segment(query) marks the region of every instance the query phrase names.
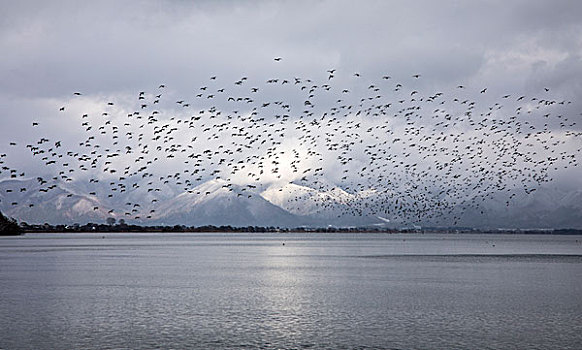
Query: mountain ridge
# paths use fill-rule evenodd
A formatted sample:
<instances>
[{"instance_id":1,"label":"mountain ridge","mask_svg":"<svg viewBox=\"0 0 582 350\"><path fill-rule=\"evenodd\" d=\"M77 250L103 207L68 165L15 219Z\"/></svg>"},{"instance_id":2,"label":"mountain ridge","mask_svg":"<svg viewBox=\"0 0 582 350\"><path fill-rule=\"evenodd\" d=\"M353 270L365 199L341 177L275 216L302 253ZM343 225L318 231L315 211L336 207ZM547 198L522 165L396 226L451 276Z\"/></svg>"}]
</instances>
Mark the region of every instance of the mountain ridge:
<instances>
[{"instance_id":1,"label":"mountain ridge","mask_svg":"<svg viewBox=\"0 0 582 350\"><path fill-rule=\"evenodd\" d=\"M278 183L263 187L233 184L219 179L210 180L185 191L168 191L158 201L151 193L138 189L131 189L126 195L131 201L122 201L118 198L99 198L99 187L92 192L82 193L82 186L61 182L52 185L50 190L46 191L47 186L34 179L20 180L0 180L0 210L9 216L31 224L49 223L68 224L94 222L105 222L108 217L142 225L186 225L191 226L210 225L300 227L341 227L360 226L399 227L415 225L426 226L444 226L430 221L412 223L382 214L366 213L361 214L353 209L359 198L365 196L374 196L374 191L354 194L337 187L331 187L324 191L293 183ZM485 228L505 227L522 228L582 228L582 190L564 191L554 188L541 188L533 193L514 198L510 206L504 206L501 211L497 202L484 206L482 214L476 210L465 211L459 225L463 226L470 222L477 223L472 227Z\"/></svg>"}]
</instances>

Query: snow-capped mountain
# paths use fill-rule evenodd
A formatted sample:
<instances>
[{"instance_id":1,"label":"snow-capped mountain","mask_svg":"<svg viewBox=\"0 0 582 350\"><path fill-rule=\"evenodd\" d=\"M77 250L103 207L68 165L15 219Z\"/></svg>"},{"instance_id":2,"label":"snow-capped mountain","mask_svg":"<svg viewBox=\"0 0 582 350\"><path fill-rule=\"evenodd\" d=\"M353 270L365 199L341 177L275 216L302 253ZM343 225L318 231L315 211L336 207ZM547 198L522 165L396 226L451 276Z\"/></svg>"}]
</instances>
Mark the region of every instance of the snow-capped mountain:
<instances>
[{"instance_id":1,"label":"snow-capped mountain","mask_svg":"<svg viewBox=\"0 0 582 350\"><path fill-rule=\"evenodd\" d=\"M387 223L381 220L375 215L369 215L361 214L354 210L359 199L370 196L369 192L363 193L351 194L338 187L333 187L324 191L317 190L312 188L291 183L284 183L280 184L273 184L263 191L260 195L265 199L289 212L301 217L304 221L310 225L323 227L328 226L356 226L383 225Z\"/></svg>"},{"instance_id":2,"label":"snow-capped mountain","mask_svg":"<svg viewBox=\"0 0 582 350\"><path fill-rule=\"evenodd\" d=\"M291 183L286 183L282 184L273 184L261 193L261 197L295 215L305 216L314 215L326 210L332 206L336 206L347 202L353 198L353 196L338 188L325 192L318 191L312 188Z\"/></svg>"},{"instance_id":3,"label":"snow-capped mountain","mask_svg":"<svg viewBox=\"0 0 582 350\"><path fill-rule=\"evenodd\" d=\"M41 185L37 180L5 180L0 183L0 210L8 216L30 223L47 223L70 224L80 222L102 222L109 215L97 197L87 194L78 194L70 191L60 186L49 187Z\"/></svg>"},{"instance_id":4,"label":"snow-capped mountain","mask_svg":"<svg viewBox=\"0 0 582 350\"><path fill-rule=\"evenodd\" d=\"M99 195L108 192L106 183L94 183L89 186L63 182L43 183L36 179L22 180L0 180L0 210L6 215L31 224L104 223L109 216L130 223L198 226L209 225L297 227L302 226L321 227L330 226L368 226L375 225L391 227L406 226L407 223L399 222L398 218L382 215L382 219L370 211L363 210L362 199L374 200L376 195L373 191L351 194L338 187L320 190L292 183L280 183L261 188L250 185L235 185L222 180L211 180L190 189L161 188L159 193L153 193L144 188L128 188L123 194ZM507 207L506 199L495 197L478 209L465 209L458 225L482 228L582 228L582 190L565 191L554 188L540 188L533 193L516 195ZM443 218L439 225L451 226L453 222ZM435 224L430 222L422 222L422 226Z\"/></svg>"},{"instance_id":5,"label":"snow-capped mountain","mask_svg":"<svg viewBox=\"0 0 582 350\"><path fill-rule=\"evenodd\" d=\"M564 191L557 188L541 187L534 192L528 195L522 194L511 200L509 204L503 203L496 205L489 203L486 210L489 214L489 218L494 218L494 222L498 223L497 227L524 228L554 228L558 227L567 228L571 228L582 227L582 190L570 191ZM470 220L469 216L465 220Z\"/></svg>"},{"instance_id":6,"label":"snow-capped mountain","mask_svg":"<svg viewBox=\"0 0 582 350\"><path fill-rule=\"evenodd\" d=\"M206 225L257 226L274 226L289 227L298 222L298 217L267 201L251 188L243 186L231 185L222 180L211 180L177 196L171 200L166 201L159 205L152 219L157 222L167 224L180 224L192 226Z\"/></svg>"}]
</instances>

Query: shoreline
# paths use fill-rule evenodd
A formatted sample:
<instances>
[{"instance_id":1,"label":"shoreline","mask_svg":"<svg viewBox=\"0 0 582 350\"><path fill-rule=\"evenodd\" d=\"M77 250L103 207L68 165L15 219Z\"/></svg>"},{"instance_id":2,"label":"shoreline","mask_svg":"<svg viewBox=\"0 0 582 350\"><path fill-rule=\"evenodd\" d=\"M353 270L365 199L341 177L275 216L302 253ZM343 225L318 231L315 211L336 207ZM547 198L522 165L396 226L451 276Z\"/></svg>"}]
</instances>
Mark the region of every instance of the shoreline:
<instances>
[{"instance_id":1,"label":"shoreline","mask_svg":"<svg viewBox=\"0 0 582 350\"><path fill-rule=\"evenodd\" d=\"M165 232L170 233L183 232L210 233L214 232L233 233L370 233L393 234L406 234L410 233L419 234L530 234L565 235L582 235L582 229L561 228L557 229L516 229L506 228L486 229L451 227L402 228L344 227L298 227L294 228L253 226L237 227L227 225L219 226L210 225L198 226L185 226L181 225L167 226L159 226L121 225L110 225L89 223L85 225L29 225L21 226L21 234L32 233L129 233L161 233Z\"/></svg>"}]
</instances>

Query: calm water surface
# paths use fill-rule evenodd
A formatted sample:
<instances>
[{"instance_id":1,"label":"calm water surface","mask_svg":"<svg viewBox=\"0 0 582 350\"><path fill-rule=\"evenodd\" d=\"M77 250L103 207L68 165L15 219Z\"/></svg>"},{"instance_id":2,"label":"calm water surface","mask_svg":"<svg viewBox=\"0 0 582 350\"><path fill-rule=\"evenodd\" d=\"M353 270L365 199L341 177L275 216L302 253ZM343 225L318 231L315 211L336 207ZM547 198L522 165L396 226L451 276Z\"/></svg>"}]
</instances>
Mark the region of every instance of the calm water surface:
<instances>
[{"instance_id":1,"label":"calm water surface","mask_svg":"<svg viewBox=\"0 0 582 350\"><path fill-rule=\"evenodd\" d=\"M0 349L241 349L353 349L370 348L393 349L582 349L582 236L471 235L304 234L28 234L22 237L0 237Z\"/></svg>"}]
</instances>

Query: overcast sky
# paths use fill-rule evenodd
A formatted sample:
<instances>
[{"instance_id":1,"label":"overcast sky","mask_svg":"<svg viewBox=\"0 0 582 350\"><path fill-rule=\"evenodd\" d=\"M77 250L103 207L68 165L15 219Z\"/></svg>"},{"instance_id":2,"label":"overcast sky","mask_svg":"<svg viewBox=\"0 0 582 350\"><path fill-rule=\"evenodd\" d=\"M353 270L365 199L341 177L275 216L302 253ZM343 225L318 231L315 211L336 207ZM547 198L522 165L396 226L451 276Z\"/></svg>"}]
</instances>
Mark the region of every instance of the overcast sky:
<instances>
[{"instance_id":1,"label":"overcast sky","mask_svg":"<svg viewBox=\"0 0 582 350\"><path fill-rule=\"evenodd\" d=\"M374 75L389 73L396 76L422 73L426 84L444 85L479 81L480 84L552 86L580 96L582 34L582 4L578 1L525 1L105 1L4 1L0 5L1 88L2 97L27 98L63 97L80 88L89 93L106 93L148 88L162 81L174 87L191 88L210 75L261 75L265 70L273 72L273 56L284 57L285 63L276 68L279 74L286 72L308 76L324 75L326 69L334 68Z\"/></svg>"},{"instance_id":2,"label":"overcast sky","mask_svg":"<svg viewBox=\"0 0 582 350\"><path fill-rule=\"evenodd\" d=\"M74 136L79 130L68 126L68 121L58 114L58 107L69 102L74 91L79 91L96 101L114 100L121 103L126 96L134 96L140 91L155 92L160 83L166 85L168 94L176 97L192 95L214 75L218 81L231 83L244 76L259 82L275 77L303 77L325 82L329 69L337 69L336 81L349 88L358 88L350 78L357 71L365 81L379 80L384 74L409 84L412 75L420 74L422 78L414 81L414 87L429 92L454 90L457 85L464 85L476 91L486 87L500 96L504 93L536 94L550 87L552 95L573 102L564 109L570 120L578 122L574 129L580 131L582 104L582 1L518 1L487 1L6 1L0 2L0 78L0 151L9 151L8 140L27 142L31 137L30 123L35 120L44 125L43 132ZM581 175L579 169L556 174L556 178L570 183ZM27 159L11 159L22 167ZM92 109L88 99L85 108ZM483 99L494 97L476 95Z\"/></svg>"}]
</instances>

